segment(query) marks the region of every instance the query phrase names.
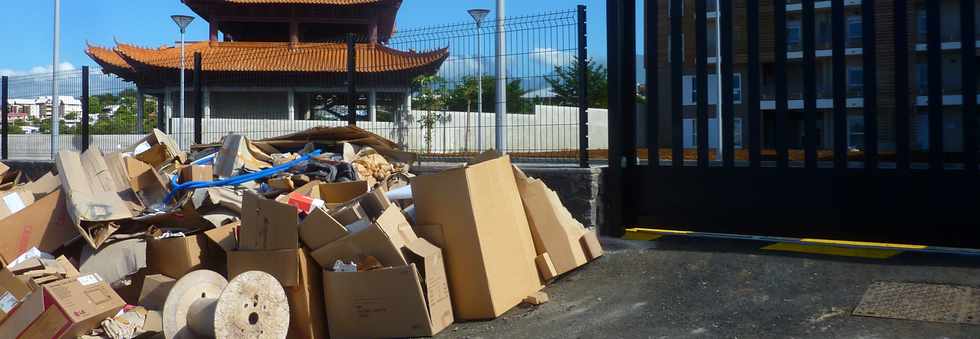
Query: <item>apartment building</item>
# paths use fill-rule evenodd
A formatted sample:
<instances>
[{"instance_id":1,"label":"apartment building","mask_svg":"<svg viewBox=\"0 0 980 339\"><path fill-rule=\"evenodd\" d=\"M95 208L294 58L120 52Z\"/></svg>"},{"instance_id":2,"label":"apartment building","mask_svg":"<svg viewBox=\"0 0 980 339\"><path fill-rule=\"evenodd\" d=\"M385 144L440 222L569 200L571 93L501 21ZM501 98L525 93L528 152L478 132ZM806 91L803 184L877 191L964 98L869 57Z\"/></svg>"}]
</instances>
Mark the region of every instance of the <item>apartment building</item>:
<instances>
[{"instance_id":1,"label":"apartment building","mask_svg":"<svg viewBox=\"0 0 980 339\"><path fill-rule=\"evenodd\" d=\"M962 114L962 91L959 0L913 0L908 4L909 77L914 98L910 100L912 150L929 148L927 103L928 73L926 39L926 1L941 1L941 28L943 68L944 144L947 151L962 150L961 118ZM670 121L671 97L677 95L682 98L684 109L684 147L696 147L696 102L695 61L696 51L695 0L683 0L683 85L680 93L671 93L670 82L670 0L658 0L658 50L657 63L659 84L658 89L661 126L669 131ZM894 51L894 1L875 1L875 20L878 80L879 146L885 151L894 149L894 114L896 101ZM862 0L839 0L845 3L845 29L846 82L849 146L863 149L864 71ZM833 117L832 16L831 1L815 1L815 29L818 148L829 149L833 143ZM787 62L785 70L789 97L786 133L790 148L802 148L804 136L803 105L803 43L802 4L800 0L786 0L786 24ZM763 123L763 147L772 149L775 126L775 88L773 4L771 0L760 0L759 4L761 100ZM746 116L747 104L742 95L747 67L746 0L733 0L734 78L732 91L735 103L735 143L738 148L748 142ZM716 23L719 17L715 0L707 0L707 37L710 144L717 147L717 128L716 111L718 89L716 73L717 51ZM661 145L670 145L669 133L661 133ZM976 44L980 52L980 21L978 19Z\"/></svg>"}]
</instances>

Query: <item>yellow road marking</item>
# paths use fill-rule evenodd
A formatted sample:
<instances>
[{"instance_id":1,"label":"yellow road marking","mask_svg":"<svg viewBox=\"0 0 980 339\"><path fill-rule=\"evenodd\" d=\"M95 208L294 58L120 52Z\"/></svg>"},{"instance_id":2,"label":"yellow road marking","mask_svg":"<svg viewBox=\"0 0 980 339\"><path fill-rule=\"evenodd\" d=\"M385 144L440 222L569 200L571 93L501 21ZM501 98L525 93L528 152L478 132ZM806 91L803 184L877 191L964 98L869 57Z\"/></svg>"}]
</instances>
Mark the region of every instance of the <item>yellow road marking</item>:
<instances>
[{"instance_id":1,"label":"yellow road marking","mask_svg":"<svg viewBox=\"0 0 980 339\"><path fill-rule=\"evenodd\" d=\"M880 259L888 259L903 252L902 251L881 249L864 248L842 247L815 245L811 245L791 243L777 243L762 248L766 250L780 251L811 254L826 255Z\"/></svg>"},{"instance_id":2,"label":"yellow road marking","mask_svg":"<svg viewBox=\"0 0 980 339\"><path fill-rule=\"evenodd\" d=\"M869 242L847 241L820 239L800 239L801 242L807 243L811 243L833 245L858 246L863 247L875 247L896 249L919 250L927 249L929 246L902 244L881 243Z\"/></svg>"},{"instance_id":3,"label":"yellow road marking","mask_svg":"<svg viewBox=\"0 0 980 339\"><path fill-rule=\"evenodd\" d=\"M633 232L627 231L623 238L624 240L628 240L649 241L656 240L663 237L663 235L647 233L643 232Z\"/></svg>"}]
</instances>

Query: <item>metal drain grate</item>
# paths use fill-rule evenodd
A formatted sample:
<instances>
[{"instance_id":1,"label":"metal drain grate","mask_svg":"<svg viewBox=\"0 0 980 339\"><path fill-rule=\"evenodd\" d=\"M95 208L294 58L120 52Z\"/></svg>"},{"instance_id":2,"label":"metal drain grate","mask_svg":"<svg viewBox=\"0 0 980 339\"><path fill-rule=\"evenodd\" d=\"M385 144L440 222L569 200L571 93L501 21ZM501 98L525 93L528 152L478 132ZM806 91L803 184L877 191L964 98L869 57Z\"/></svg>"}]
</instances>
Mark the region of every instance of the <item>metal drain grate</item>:
<instances>
[{"instance_id":1,"label":"metal drain grate","mask_svg":"<svg viewBox=\"0 0 980 339\"><path fill-rule=\"evenodd\" d=\"M853 311L852 315L885 318L950 323L980 325L980 289L970 287L947 285L887 282L876 282L869 287L857 308Z\"/></svg>"}]
</instances>

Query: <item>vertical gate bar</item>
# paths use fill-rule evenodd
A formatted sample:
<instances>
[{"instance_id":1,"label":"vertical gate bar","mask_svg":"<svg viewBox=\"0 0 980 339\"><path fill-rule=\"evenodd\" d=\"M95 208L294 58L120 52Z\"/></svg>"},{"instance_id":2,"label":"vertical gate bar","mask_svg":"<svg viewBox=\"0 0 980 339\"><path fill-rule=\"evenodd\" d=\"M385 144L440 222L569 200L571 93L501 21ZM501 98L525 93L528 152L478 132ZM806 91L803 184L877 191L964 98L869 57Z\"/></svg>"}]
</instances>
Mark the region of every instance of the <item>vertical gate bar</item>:
<instances>
[{"instance_id":1,"label":"vertical gate bar","mask_svg":"<svg viewBox=\"0 0 980 339\"><path fill-rule=\"evenodd\" d=\"M9 132L8 119L9 111L8 102L9 80L8 76L2 76L0 79L0 114L3 114L0 118L0 138L2 138L0 148L0 158L7 160L9 156L9 149L8 138Z\"/></svg>"},{"instance_id":2,"label":"vertical gate bar","mask_svg":"<svg viewBox=\"0 0 980 339\"><path fill-rule=\"evenodd\" d=\"M579 163L580 167L585 168L589 167L589 123L588 108L589 104L588 81L588 66L587 31L587 14L585 5L579 5L577 13L578 24L577 28L578 38L578 82L579 126Z\"/></svg>"},{"instance_id":3,"label":"vertical gate bar","mask_svg":"<svg viewBox=\"0 0 980 339\"><path fill-rule=\"evenodd\" d=\"M844 3L840 1L833 1L832 6L832 45L833 53L832 57L833 71L833 126L834 168L843 169L848 167L847 113L846 101L847 93L845 47L845 18Z\"/></svg>"},{"instance_id":4,"label":"vertical gate bar","mask_svg":"<svg viewBox=\"0 0 980 339\"><path fill-rule=\"evenodd\" d=\"M609 170L609 189L606 194L607 210L605 226L602 230L603 234L609 236L618 236L624 233L626 217L624 214L630 212L623 207L625 191L626 174L623 147L622 129L627 127L622 118L624 108L622 104L628 95L624 89L628 89L623 82L623 73L628 72L623 62L622 49L624 42L625 27L623 22L624 2L620 0L607 0L607 32L609 67L609 132L608 136L609 150L608 160Z\"/></svg>"},{"instance_id":5,"label":"vertical gate bar","mask_svg":"<svg viewBox=\"0 0 980 339\"><path fill-rule=\"evenodd\" d=\"M802 0L802 26L804 91L804 142L805 168L817 168L817 131L816 116L817 105L816 80L815 13L815 0Z\"/></svg>"},{"instance_id":6,"label":"vertical gate bar","mask_svg":"<svg viewBox=\"0 0 980 339\"><path fill-rule=\"evenodd\" d=\"M761 166L761 135L762 127L760 105L760 76L759 61L760 57L759 46L759 6L758 1L750 1L746 1L746 9L745 18L747 26L748 46L748 72L747 79L748 85L747 90L749 137L749 155L750 167L757 168Z\"/></svg>"},{"instance_id":7,"label":"vertical gate bar","mask_svg":"<svg viewBox=\"0 0 980 339\"><path fill-rule=\"evenodd\" d=\"M977 67L976 62L977 58L976 49L976 1L961 1L960 13L961 17L961 39L963 98L963 107L962 118L964 147L963 152L964 156L963 160L967 173L971 175L976 175L978 171L978 161L977 156L978 142L977 109Z\"/></svg>"},{"instance_id":8,"label":"vertical gate bar","mask_svg":"<svg viewBox=\"0 0 980 339\"><path fill-rule=\"evenodd\" d=\"M637 93L636 88L637 80L636 71L637 67L636 58L637 43L636 38L636 0L624 1L622 24L623 30L623 41L621 59L623 64L622 83L625 96L622 103L623 107L623 136L625 162L627 167L635 167L637 163ZM627 199L627 208L629 203Z\"/></svg>"},{"instance_id":9,"label":"vertical gate bar","mask_svg":"<svg viewBox=\"0 0 980 339\"><path fill-rule=\"evenodd\" d=\"M928 85L928 110L929 132L929 161L930 169L934 171L941 171L944 166L943 123L943 84L941 38L941 22L940 11L941 1L926 1L927 23Z\"/></svg>"},{"instance_id":10,"label":"vertical gate bar","mask_svg":"<svg viewBox=\"0 0 980 339\"><path fill-rule=\"evenodd\" d=\"M866 171L875 172L879 166L879 148L878 105L877 99L878 95L877 58L876 46L877 42L875 20L875 0L862 0L863 77L862 87L865 140L865 160L864 167Z\"/></svg>"},{"instance_id":11,"label":"vertical gate bar","mask_svg":"<svg viewBox=\"0 0 980 339\"><path fill-rule=\"evenodd\" d=\"M203 101L202 56L201 52L195 52L194 57L194 72L193 76L194 96L194 132L193 136L194 144L202 144L203 111L204 109Z\"/></svg>"},{"instance_id":12,"label":"vertical gate bar","mask_svg":"<svg viewBox=\"0 0 980 339\"><path fill-rule=\"evenodd\" d=\"M90 92L89 75L90 71L88 66L82 66L82 82L81 105L82 107L81 118L82 152L87 151L90 145L90 122L89 118L90 110L89 106Z\"/></svg>"},{"instance_id":13,"label":"vertical gate bar","mask_svg":"<svg viewBox=\"0 0 980 339\"><path fill-rule=\"evenodd\" d=\"M695 7L696 17L695 21L696 39L696 58L695 62L696 66L695 84L696 100L696 114L697 166L701 168L708 168L710 163L709 154L710 147L709 140L708 105L708 99L707 48L707 23L706 0L695 0L696 5Z\"/></svg>"},{"instance_id":14,"label":"vertical gate bar","mask_svg":"<svg viewBox=\"0 0 980 339\"><path fill-rule=\"evenodd\" d=\"M646 74L646 102L645 113L647 121L646 130L646 147L648 151L648 163L651 168L660 167L659 146L659 88L658 84L659 70L659 51L658 47L659 33L658 0L644 0L645 21L644 44L644 59Z\"/></svg>"},{"instance_id":15,"label":"vertical gate bar","mask_svg":"<svg viewBox=\"0 0 980 339\"><path fill-rule=\"evenodd\" d=\"M721 72L720 77L722 93L719 93L719 98L722 102L723 117L719 117L722 123L722 137L719 141L723 152L723 167L734 167L735 154L734 141L734 124L735 118L733 85L734 81L733 65L735 61L733 55L733 1L720 1L718 8L720 20L715 22L720 26L721 60L715 60L721 63Z\"/></svg>"},{"instance_id":16,"label":"vertical gate bar","mask_svg":"<svg viewBox=\"0 0 980 339\"><path fill-rule=\"evenodd\" d=\"M786 71L787 48L786 33L786 21L785 0L773 0L774 12L774 81L775 102L774 119L774 133L777 167L784 169L788 167L788 150L786 136L788 105L788 93Z\"/></svg>"},{"instance_id":17,"label":"vertical gate bar","mask_svg":"<svg viewBox=\"0 0 980 339\"><path fill-rule=\"evenodd\" d=\"M895 83L896 93L895 98L896 166L899 173L907 173L910 169L910 132L910 96L909 55L908 32L908 14L907 1L895 1L894 16L895 43L894 47L895 53ZM866 149L866 161L869 156Z\"/></svg>"},{"instance_id":18,"label":"vertical gate bar","mask_svg":"<svg viewBox=\"0 0 980 339\"><path fill-rule=\"evenodd\" d=\"M684 0L671 0L670 9L671 36L670 49L671 77L671 96L672 150L672 167L677 168L684 166L683 133L683 68L684 45L683 38L683 6Z\"/></svg>"},{"instance_id":19,"label":"vertical gate bar","mask_svg":"<svg viewBox=\"0 0 980 339\"><path fill-rule=\"evenodd\" d=\"M347 85L348 107L348 125L356 125L357 121L356 103L357 97L355 80L356 82L356 37L353 33L347 35Z\"/></svg>"}]
</instances>

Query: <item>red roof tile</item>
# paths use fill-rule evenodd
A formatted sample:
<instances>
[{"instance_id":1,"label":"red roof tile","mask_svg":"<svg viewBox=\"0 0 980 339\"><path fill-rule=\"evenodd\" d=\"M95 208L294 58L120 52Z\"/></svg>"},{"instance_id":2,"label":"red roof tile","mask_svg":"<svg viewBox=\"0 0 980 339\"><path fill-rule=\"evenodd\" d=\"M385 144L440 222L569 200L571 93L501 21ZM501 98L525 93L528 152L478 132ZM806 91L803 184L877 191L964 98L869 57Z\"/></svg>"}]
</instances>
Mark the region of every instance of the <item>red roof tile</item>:
<instances>
[{"instance_id":1,"label":"red roof tile","mask_svg":"<svg viewBox=\"0 0 980 339\"><path fill-rule=\"evenodd\" d=\"M197 42L186 45L185 58L186 65L193 65L193 56L196 51L202 54L202 71L235 72L346 72L347 64L347 52L345 44L335 43L303 43L291 45L287 43L237 42ZM444 49L420 53L399 51L382 45L365 43L357 45L357 71L367 73L379 73L412 70L424 70L428 72L434 72L448 56L448 51ZM145 66L155 68L178 69L180 65L180 49L176 47L166 47L153 49L124 44L120 44L112 51L96 46L89 46L86 52L103 66L108 65L132 70L139 66Z\"/></svg>"}]
</instances>

